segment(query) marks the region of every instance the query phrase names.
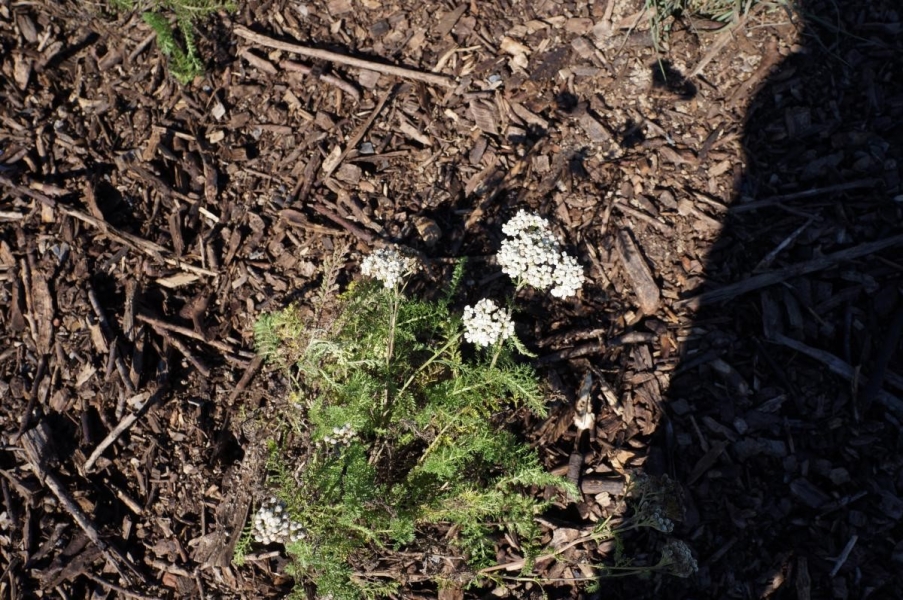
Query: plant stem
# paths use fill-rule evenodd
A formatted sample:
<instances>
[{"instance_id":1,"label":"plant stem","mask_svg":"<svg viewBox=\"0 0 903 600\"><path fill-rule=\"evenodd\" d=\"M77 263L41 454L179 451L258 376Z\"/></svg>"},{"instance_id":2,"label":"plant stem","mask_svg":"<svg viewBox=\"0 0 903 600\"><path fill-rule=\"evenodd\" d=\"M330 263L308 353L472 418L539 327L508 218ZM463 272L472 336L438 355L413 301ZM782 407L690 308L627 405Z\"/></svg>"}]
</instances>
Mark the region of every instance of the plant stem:
<instances>
[{"instance_id":1,"label":"plant stem","mask_svg":"<svg viewBox=\"0 0 903 600\"><path fill-rule=\"evenodd\" d=\"M501 352L502 346L502 342L500 339L495 345L495 350L489 366L490 369L494 368L496 364L498 358Z\"/></svg>"},{"instance_id":2,"label":"plant stem","mask_svg":"<svg viewBox=\"0 0 903 600\"><path fill-rule=\"evenodd\" d=\"M418 464L422 464L426 458L437 446L439 441L444 433L448 430L452 423L447 423L444 428L436 434L436 436L418 460Z\"/></svg>"},{"instance_id":3,"label":"plant stem","mask_svg":"<svg viewBox=\"0 0 903 600\"><path fill-rule=\"evenodd\" d=\"M389 326L388 345L386 357L386 364L387 378L382 406L383 411L383 419L388 422L394 397L390 392L392 375L391 363L394 353L397 322L401 293L397 285L393 289L392 306Z\"/></svg>"},{"instance_id":4,"label":"plant stem","mask_svg":"<svg viewBox=\"0 0 903 600\"><path fill-rule=\"evenodd\" d=\"M389 367L394 353L395 339L398 313L400 302L399 303L400 293L397 287L393 290L392 309L390 320L390 325L387 356L386 361L387 368Z\"/></svg>"},{"instance_id":5,"label":"plant stem","mask_svg":"<svg viewBox=\"0 0 903 600\"><path fill-rule=\"evenodd\" d=\"M416 376L448 350L460 337L461 333L457 333L450 337L448 341L427 360L410 375L398 392L398 395L402 394L413 382Z\"/></svg>"}]
</instances>

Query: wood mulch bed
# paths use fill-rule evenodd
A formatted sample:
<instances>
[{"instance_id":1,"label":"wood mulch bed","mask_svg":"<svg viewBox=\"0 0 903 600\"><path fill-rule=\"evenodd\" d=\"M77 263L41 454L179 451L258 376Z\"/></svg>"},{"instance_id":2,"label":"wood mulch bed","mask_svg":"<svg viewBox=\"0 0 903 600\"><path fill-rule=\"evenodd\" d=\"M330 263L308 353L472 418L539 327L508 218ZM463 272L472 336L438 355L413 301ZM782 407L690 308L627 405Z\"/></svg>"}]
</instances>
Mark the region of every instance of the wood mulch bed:
<instances>
[{"instance_id":1,"label":"wood mulch bed","mask_svg":"<svg viewBox=\"0 0 903 600\"><path fill-rule=\"evenodd\" d=\"M551 418L522 422L550 470L580 479L585 497L541 522L564 559L537 566L549 580L593 576L589 564L612 559L612 545L573 542L594 523L621 510L628 472L667 473L681 486L686 516L671 535L689 544L700 566L695 576L603 580L600 592L587 593L564 582L438 591L419 582L428 554L418 548L392 558L392 575L410 584L399 597L622 598L891 598L903 596L903 365L901 361L903 244L903 16L893 0L806 2L797 10L758 5L731 27L689 15L675 20L665 48L654 44L639 0L444 3L432 1L332 0L322 3L253 0L198 24L199 50L208 62L206 76L185 87L175 82L139 11L111 14L99 3L3 1L0 11L0 598L274 598L291 590L283 552L257 548L242 568L231 564L234 546L264 481L265 421L284 406L286 382L255 357L252 327L259 313L306 299L318 286L318 265L338 253L352 274L362 254L384 243L403 244L429 261L437 278L461 255L471 258L470 297L502 283L491 276L502 223L522 206L546 215L586 267L587 284L575 302L529 296L518 326L550 383ZM587 372L593 375L594 430L582 441L573 426L574 400ZM665 535L637 534L623 540L638 565L654 562ZM521 551L510 537L498 539L498 561L517 575Z\"/></svg>"}]
</instances>

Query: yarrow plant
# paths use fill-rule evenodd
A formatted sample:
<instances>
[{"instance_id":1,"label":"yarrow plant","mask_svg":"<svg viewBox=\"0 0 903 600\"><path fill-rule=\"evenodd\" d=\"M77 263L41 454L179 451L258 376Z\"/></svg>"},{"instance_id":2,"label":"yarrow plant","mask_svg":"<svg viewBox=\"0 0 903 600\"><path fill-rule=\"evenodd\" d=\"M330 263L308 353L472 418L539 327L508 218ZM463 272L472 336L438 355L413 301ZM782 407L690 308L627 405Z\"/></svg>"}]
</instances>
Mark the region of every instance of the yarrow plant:
<instances>
[{"instance_id":1,"label":"yarrow plant","mask_svg":"<svg viewBox=\"0 0 903 600\"><path fill-rule=\"evenodd\" d=\"M575 258L562 251L560 243L552 231L548 220L520 209L501 229L508 237L502 243L497 259L504 272L514 280L519 288L526 284L544 291L551 288L550 293L557 298L567 298L575 295L585 281L583 270Z\"/></svg>"},{"instance_id":2,"label":"yarrow plant","mask_svg":"<svg viewBox=\"0 0 903 600\"><path fill-rule=\"evenodd\" d=\"M525 552L539 546L541 532L534 518L550 503L535 492L555 488L577 493L564 479L546 472L533 449L502 425L508 412L522 407L542 417L546 409L536 372L518 359L511 313L485 298L461 314L452 307L464 270L463 262L457 266L447 290L437 300L409 297L406 290L416 264L395 249L378 250L362 261L362 278L334 300L325 293L329 306L313 313L331 316L310 322L297 306L260 318L255 331L260 352L273 363L284 366L294 384L296 436L307 442L301 450L272 441L267 490L279 498L291 520L300 524L306 537L285 543L296 579L316 584L318 597L341 599L373 598L396 592L400 584L383 569L363 568L375 564L427 534L432 544L448 535L455 548L448 551L466 558L473 573L495 562L496 536L502 528L518 539ZM329 286L342 259L328 265L324 280ZM291 452L302 454L297 460L285 458Z\"/></svg>"},{"instance_id":3,"label":"yarrow plant","mask_svg":"<svg viewBox=\"0 0 903 600\"><path fill-rule=\"evenodd\" d=\"M298 541L304 538L305 534L301 524L291 519L287 513L285 503L275 498L269 498L260 507L254 517L252 534L255 541L267 545L273 543L285 544Z\"/></svg>"},{"instance_id":4,"label":"yarrow plant","mask_svg":"<svg viewBox=\"0 0 903 600\"><path fill-rule=\"evenodd\" d=\"M376 250L361 262L361 271L363 275L377 279L388 289L394 288L402 281L403 277L413 272L417 264L415 259L403 256L399 251L393 248L381 248Z\"/></svg>"},{"instance_id":5,"label":"yarrow plant","mask_svg":"<svg viewBox=\"0 0 903 600\"><path fill-rule=\"evenodd\" d=\"M545 471L534 451L503 425L513 410L527 410L541 417L547 413L537 373L516 356L527 351L517 338L511 308L486 297L457 311L454 297L465 272L463 261L456 266L447 290L437 300L409 297L406 289L418 263L393 248L383 248L362 259L362 278L333 299L341 255L324 266L324 291L306 319L297 305L262 317L254 328L260 353L285 370L293 384L294 414L282 426L292 428L280 440L300 440L294 444L271 440L267 488L279 500L266 503L254 518L253 536L257 541L283 542L292 560L289 572L302 582L315 584L318 596L337 600L380 597L398 592L400 584L385 565L410 560L394 555L425 535L430 545L452 543L449 553L466 558L472 582L493 578L499 536L517 540L529 567L532 557L544 555L536 516L556 498L563 499L579 493L569 482ZM544 219L521 211L504 228L513 241L503 246L498 260L519 286L530 284L565 298L574 294L585 279L577 262L562 251ZM634 515L615 528L601 527L593 539L611 538L618 532L644 526L667 531L666 513L652 509L657 492L647 485ZM663 565L687 559L674 546Z\"/></svg>"},{"instance_id":6,"label":"yarrow plant","mask_svg":"<svg viewBox=\"0 0 903 600\"><path fill-rule=\"evenodd\" d=\"M510 312L499 308L493 300L484 298L474 306L465 306L463 314L464 336L467 341L479 347L489 347L507 339L514 334L514 326Z\"/></svg>"}]
</instances>

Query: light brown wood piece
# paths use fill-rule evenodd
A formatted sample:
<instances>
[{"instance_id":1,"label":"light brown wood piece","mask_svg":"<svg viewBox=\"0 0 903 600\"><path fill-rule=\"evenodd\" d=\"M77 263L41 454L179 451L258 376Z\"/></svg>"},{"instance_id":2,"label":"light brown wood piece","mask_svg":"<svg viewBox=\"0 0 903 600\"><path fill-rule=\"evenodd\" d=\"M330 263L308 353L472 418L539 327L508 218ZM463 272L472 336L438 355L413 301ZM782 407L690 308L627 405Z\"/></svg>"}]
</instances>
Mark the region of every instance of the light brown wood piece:
<instances>
[{"instance_id":1,"label":"light brown wood piece","mask_svg":"<svg viewBox=\"0 0 903 600\"><path fill-rule=\"evenodd\" d=\"M645 315L654 315L660 306L660 290L644 257L628 231L623 230L618 233L616 247L617 252L622 262L626 274L637 297L637 303Z\"/></svg>"}]
</instances>

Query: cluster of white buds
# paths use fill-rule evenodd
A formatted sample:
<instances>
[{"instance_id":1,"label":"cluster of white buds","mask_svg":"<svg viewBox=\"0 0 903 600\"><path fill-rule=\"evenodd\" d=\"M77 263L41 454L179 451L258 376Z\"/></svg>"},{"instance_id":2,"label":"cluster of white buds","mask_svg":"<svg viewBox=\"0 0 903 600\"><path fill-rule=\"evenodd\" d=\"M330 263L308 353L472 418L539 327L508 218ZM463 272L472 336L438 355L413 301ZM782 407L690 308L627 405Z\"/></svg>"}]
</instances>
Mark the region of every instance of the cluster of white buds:
<instances>
[{"instance_id":1,"label":"cluster of white buds","mask_svg":"<svg viewBox=\"0 0 903 600\"><path fill-rule=\"evenodd\" d=\"M510 337L514 332L514 325L509 311L503 310L496 305L494 301L484 298L474 306L465 306L463 314L463 320L465 331L464 336L467 341L481 347L487 347Z\"/></svg>"},{"instance_id":2,"label":"cluster of white buds","mask_svg":"<svg viewBox=\"0 0 903 600\"><path fill-rule=\"evenodd\" d=\"M354 432L350 423L347 423L340 427L333 427L331 435L324 436L323 441L327 444L335 446L340 445L346 445L350 444L356 433Z\"/></svg>"},{"instance_id":3,"label":"cluster of white buds","mask_svg":"<svg viewBox=\"0 0 903 600\"><path fill-rule=\"evenodd\" d=\"M648 514L644 522L646 525L663 533L671 533L674 528L674 522L664 514L660 507L656 506Z\"/></svg>"},{"instance_id":4,"label":"cluster of white buds","mask_svg":"<svg viewBox=\"0 0 903 600\"><path fill-rule=\"evenodd\" d=\"M253 522L253 536L256 541L264 544L297 542L305 537L305 533L300 523L292 520L287 513L285 504L276 498L268 498L255 514Z\"/></svg>"},{"instance_id":5,"label":"cluster of white buds","mask_svg":"<svg viewBox=\"0 0 903 600\"><path fill-rule=\"evenodd\" d=\"M693 556L689 546L684 542L680 540L671 540L663 546L660 566L667 567L669 572L679 577L688 577L698 570L697 562Z\"/></svg>"},{"instance_id":6,"label":"cluster of white buds","mask_svg":"<svg viewBox=\"0 0 903 600\"><path fill-rule=\"evenodd\" d=\"M504 272L517 281L542 290L550 288L553 296L565 298L575 295L585 281L583 270L575 258L562 251L560 243L552 232L548 221L536 215L521 210L501 228L508 238L502 242L497 258Z\"/></svg>"},{"instance_id":7,"label":"cluster of white buds","mask_svg":"<svg viewBox=\"0 0 903 600\"><path fill-rule=\"evenodd\" d=\"M414 271L417 265L416 259L402 255L399 251L393 248L378 248L361 262L361 270L363 274L380 280L387 289L394 288L402 279L406 275Z\"/></svg>"}]
</instances>

